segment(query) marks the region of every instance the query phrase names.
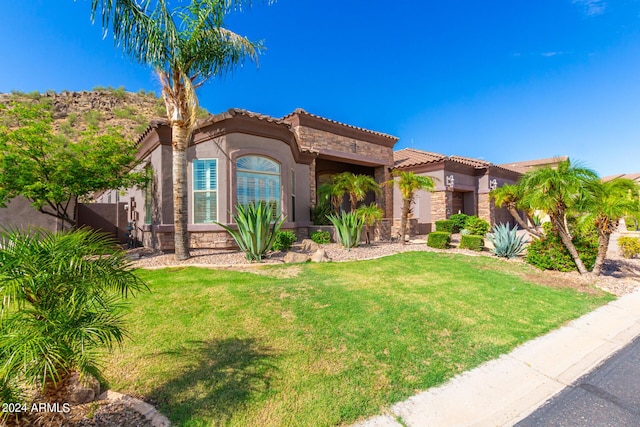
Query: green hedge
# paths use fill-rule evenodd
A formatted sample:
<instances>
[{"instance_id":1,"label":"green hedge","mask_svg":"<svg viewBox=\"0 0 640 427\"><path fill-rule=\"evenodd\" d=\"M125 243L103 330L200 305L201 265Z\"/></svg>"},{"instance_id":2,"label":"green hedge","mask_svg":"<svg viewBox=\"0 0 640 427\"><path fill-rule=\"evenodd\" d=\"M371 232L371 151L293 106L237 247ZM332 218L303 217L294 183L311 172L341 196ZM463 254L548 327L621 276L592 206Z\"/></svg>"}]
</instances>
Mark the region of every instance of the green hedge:
<instances>
[{"instance_id":1,"label":"green hedge","mask_svg":"<svg viewBox=\"0 0 640 427\"><path fill-rule=\"evenodd\" d=\"M451 233L447 232L440 231L436 231L429 234L428 236L427 245L430 247L442 249L446 249L450 242L451 237Z\"/></svg>"},{"instance_id":2,"label":"green hedge","mask_svg":"<svg viewBox=\"0 0 640 427\"><path fill-rule=\"evenodd\" d=\"M482 251L484 244L483 236L479 235L462 235L460 243L459 248L464 249L468 249L476 251Z\"/></svg>"},{"instance_id":3,"label":"green hedge","mask_svg":"<svg viewBox=\"0 0 640 427\"><path fill-rule=\"evenodd\" d=\"M326 244L331 242L330 232L326 231L316 231L312 233L310 237L313 242L320 244Z\"/></svg>"},{"instance_id":4,"label":"green hedge","mask_svg":"<svg viewBox=\"0 0 640 427\"><path fill-rule=\"evenodd\" d=\"M450 220L440 220L435 222L436 228L436 232L441 232L452 233L454 230L455 225L454 221Z\"/></svg>"}]
</instances>

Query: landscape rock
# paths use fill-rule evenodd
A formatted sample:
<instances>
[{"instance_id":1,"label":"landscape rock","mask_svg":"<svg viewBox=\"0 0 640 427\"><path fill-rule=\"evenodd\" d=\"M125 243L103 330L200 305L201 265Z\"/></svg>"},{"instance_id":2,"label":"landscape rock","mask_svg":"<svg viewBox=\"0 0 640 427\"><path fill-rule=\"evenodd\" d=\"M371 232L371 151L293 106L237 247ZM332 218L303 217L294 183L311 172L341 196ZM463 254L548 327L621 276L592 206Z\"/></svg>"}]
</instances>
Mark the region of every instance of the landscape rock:
<instances>
[{"instance_id":1,"label":"landscape rock","mask_svg":"<svg viewBox=\"0 0 640 427\"><path fill-rule=\"evenodd\" d=\"M327 262L331 261L327 255L325 250L323 249L317 249L311 256L311 261L314 262Z\"/></svg>"},{"instance_id":2,"label":"landscape rock","mask_svg":"<svg viewBox=\"0 0 640 427\"><path fill-rule=\"evenodd\" d=\"M308 252L315 252L320 249L320 247L317 243L310 239L303 239L301 243L301 247L303 251Z\"/></svg>"},{"instance_id":3,"label":"landscape rock","mask_svg":"<svg viewBox=\"0 0 640 427\"><path fill-rule=\"evenodd\" d=\"M311 259L308 255L300 253L294 252L289 252L285 255L284 259L284 263L302 263L307 262Z\"/></svg>"},{"instance_id":4,"label":"landscape rock","mask_svg":"<svg viewBox=\"0 0 640 427\"><path fill-rule=\"evenodd\" d=\"M81 379L78 373L74 372L69 379L67 386L69 399L69 403L74 404L81 404L94 401L100 393L100 386L98 380L92 376L86 377Z\"/></svg>"}]
</instances>

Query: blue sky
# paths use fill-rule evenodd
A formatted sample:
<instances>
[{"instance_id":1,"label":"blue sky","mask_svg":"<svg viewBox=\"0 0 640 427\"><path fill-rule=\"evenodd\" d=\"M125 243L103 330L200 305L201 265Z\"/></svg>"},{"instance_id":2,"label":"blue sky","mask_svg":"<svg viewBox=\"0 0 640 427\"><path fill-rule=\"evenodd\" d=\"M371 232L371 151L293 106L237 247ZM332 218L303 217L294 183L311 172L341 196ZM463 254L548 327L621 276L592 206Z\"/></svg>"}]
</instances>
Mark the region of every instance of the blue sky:
<instances>
[{"instance_id":1,"label":"blue sky","mask_svg":"<svg viewBox=\"0 0 640 427\"><path fill-rule=\"evenodd\" d=\"M606 0L468 1L280 0L273 5L255 4L250 10L228 16L227 27L254 40L263 40L267 48L257 66L249 62L223 79L211 81L199 90L201 105L212 112L241 108L280 117L299 107L327 118L399 136L398 148L410 147L447 154L481 158L497 164L560 155L579 159L603 175L640 171L640 0ZM89 0L30 0L5 3L0 19L0 58L0 91L89 90L96 86L124 86L130 91L160 89L153 71L128 59L89 19Z\"/></svg>"}]
</instances>

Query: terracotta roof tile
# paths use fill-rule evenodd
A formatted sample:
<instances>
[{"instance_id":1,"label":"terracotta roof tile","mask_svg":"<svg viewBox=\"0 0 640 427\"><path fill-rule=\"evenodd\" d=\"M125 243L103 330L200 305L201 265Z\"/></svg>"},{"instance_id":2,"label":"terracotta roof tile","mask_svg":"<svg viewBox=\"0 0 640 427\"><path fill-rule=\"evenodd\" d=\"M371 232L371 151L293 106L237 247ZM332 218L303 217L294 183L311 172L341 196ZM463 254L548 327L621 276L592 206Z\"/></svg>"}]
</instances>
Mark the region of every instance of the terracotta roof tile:
<instances>
[{"instance_id":1,"label":"terracotta roof tile","mask_svg":"<svg viewBox=\"0 0 640 427\"><path fill-rule=\"evenodd\" d=\"M425 164L434 163L447 159L447 156L441 154L423 151L409 148L394 151L394 164L393 168L401 168Z\"/></svg>"},{"instance_id":2,"label":"terracotta roof tile","mask_svg":"<svg viewBox=\"0 0 640 427\"><path fill-rule=\"evenodd\" d=\"M543 167L545 166L559 163L559 162L568 160L568 156L558 156L554 157L539 159L529 160L498 165L504 168L517 171L521 173L527 172L533 168L538 167Z\"/></svg>"},{"instance_id":3,"label":"terracotta roof tile","mask_svg":"<svg viewBox=\"0 0 640 427\"><path fill-rule=\"evenodd\" d=\"M633 173L629 174L619 174L603 177L600 179L604 182L610 181L616 178L623 178L633 180L639 182L640 182L640 173Z\"/></svg>"},{"instance_id":4,"label":"terracotta roof tile","mask_svg":"<svg viewBox=\"0 0 640 427\"><path fill-rule=\"evenodd\" d=\"M459 156L449 156L449 160L455 161L476 168L486 168L494 165L491 163L483 160L470 158Z\"/></svg>"},{"instance_id":5,"label":"terracotta roof tile","mask_svg":"<svg viewBox=\"0 0 640 427\"><path fill-rule=\"evenodd\" d=\"M282 120L286 120L296 114L301 115L306 115L317 119L336 124L349 128L361 131L395 140L398 140L399 138L394 136L383 133L347 124L330 119L313 114L309 113L301 108L297 108L297 109L283 117Z\"/></svg>"}]
</instances>

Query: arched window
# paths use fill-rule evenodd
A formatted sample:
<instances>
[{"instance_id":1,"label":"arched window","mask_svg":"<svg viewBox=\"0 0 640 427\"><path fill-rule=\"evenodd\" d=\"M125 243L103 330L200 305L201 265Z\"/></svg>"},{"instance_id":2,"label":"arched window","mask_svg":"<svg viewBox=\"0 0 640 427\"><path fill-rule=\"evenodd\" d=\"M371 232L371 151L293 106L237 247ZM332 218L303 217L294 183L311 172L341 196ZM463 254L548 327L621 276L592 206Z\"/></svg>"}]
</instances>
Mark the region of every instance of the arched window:
<instances>
[{"instance_id":1,"label":"arched window","mask_svg":"<svg viewBox=\"0 0 640 427\"><path fill-rule=\"evenodd\" d=\"M239 158L236 163L237 175L237 199L238 203L243 205L254 204L262 202L272 205L274 216L279 216L281 212L280 206L281 186L281 172L280 165L276 162L265 157L249 155Z\"/></svg>"}]
</instances>

